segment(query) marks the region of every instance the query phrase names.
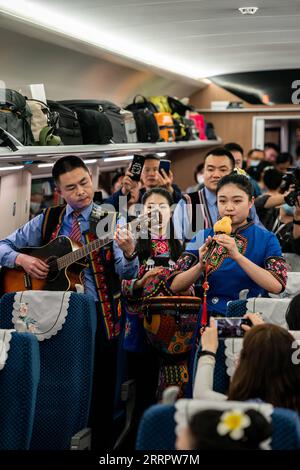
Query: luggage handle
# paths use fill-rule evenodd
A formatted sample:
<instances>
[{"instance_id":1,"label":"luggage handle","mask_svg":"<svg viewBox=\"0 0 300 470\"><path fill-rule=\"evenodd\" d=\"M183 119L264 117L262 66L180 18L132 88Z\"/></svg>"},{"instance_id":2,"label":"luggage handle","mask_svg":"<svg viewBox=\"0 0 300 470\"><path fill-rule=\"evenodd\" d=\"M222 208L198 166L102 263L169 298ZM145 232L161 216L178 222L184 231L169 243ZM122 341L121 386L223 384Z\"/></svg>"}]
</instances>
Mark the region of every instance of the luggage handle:
<instances>
[{"instance_id":1,"label":"luggage handle","mask_svg":"<svg viewBox=\"0 0 300 470\"><path fill-rule=\"evenodd\" d=\"M159 129L162 130L174 130L174 126L170 125L159 125Z\"/></svg>"},{"instance_id":2,"label":"luggage handle","mask_svg":"<svg viewBox=\"0 0 300 470\"><path fill-rule=\"evenodd\" d=\"M139 97L141 97L143 101L141 102L146 103L147 103L147 101L146 97L142 96L144 95L139 94L135 96L133 100L133 104L136 104L137 103L136 99Z\"/></svg>"}]
</instances>

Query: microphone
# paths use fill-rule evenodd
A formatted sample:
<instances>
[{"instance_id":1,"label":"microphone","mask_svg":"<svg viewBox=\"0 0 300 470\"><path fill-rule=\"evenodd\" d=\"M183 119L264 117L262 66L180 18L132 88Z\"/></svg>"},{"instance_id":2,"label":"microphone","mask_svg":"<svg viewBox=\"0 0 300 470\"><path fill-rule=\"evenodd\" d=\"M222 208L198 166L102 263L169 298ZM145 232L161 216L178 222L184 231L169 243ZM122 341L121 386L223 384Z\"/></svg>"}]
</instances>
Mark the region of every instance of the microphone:
<instances>
[{"instance_id":1,"label":"microphone","mask_svg":"<svg viewBox=\"0 0 300 470\"><path fill-rule=\"evenodd\" d=\"M217 221L214 225L213 229L216 235L219 234L225 234L230 235L232 231L231 220L232 219L228 216L224 216L223 218ZM207 252L204 254L203 259L203 263L207 263L210 259L212 255L214 250L219 246L220 246L217 241L213 239L209 244L207 248Z\"/></svg>"}]
</instances>

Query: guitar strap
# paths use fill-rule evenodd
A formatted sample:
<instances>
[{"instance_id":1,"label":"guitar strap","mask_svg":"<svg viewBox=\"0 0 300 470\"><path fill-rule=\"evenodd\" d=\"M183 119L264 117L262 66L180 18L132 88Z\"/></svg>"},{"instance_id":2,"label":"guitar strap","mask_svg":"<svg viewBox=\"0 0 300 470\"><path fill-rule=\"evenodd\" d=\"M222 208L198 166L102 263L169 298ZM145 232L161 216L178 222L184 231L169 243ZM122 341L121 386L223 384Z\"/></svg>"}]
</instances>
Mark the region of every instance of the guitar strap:
<instances>
[{"instance_id":1,"label":"guitar strap","mask_svg":"<svg viewBox=\"0 0 300 470\"><path fill-rule=\"evenodd\" d=\"M103 320L103 324L107 339L111 339L119 335L120 329L121 310L120 299L120 282L114 268L114 258L111 243L101 249L90 254L89 256L91 268L99 301L98 305L101 306L100 314ZM65 211L66 205L47 208L44 212L44 219L42 229L43 244L47 244L51 240L57 237L60 229ZM99 220L98 216L102 217L102 211L99 212L99 206L95 206L95 212L92 211L93 216L93 221L96 225ZM87 244L96 238L94 233L91 231L84 234Z\"/></svg>"},{"instance_id":2,"label":"guitar strap","mask_svg":"<svg viewBox=\"0 0 300 470\"><path fill-rule=\"evenodd\" d=\"M63 217L66 209L66 205L60 205L58 206L50 207L44 210L44 218L42 226L42 236L43 244L49 243L52 239L56 238L59 230L61 226Z\"/></svg>"}]
</instances>

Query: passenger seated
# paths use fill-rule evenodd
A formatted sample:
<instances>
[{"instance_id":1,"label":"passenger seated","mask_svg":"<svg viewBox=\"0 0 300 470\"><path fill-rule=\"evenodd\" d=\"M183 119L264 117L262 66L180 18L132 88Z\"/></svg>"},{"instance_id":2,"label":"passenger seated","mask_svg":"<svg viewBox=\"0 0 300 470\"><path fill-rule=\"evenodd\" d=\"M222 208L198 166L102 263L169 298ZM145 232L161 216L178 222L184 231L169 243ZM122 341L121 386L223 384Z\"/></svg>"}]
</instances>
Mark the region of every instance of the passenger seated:
<instances>
[{"instance_id":1,"label":"passenger seated","mask_svg":"<svg viewBox=\"0 0 300 470\"><path fill-rule=\"evenodd\" d=\"M215 320L210 318L210 327L206 327L201 337L202 350L198 362L193 393L194 398L219 400L254 401L258 400L271 404L275 407L288 408L300 412L300 365L293 353L297 354L295 347L295 338L285 329L276 325L268 324L260 324L251 328L245 335L237 367L230 383L228 396L212 391L216 352L218 348L218 334Z\"/></svg>"},{"instance_id":2,"label":"passenger seated","mask_svg":"<svg viewBox=\"0 0 300 470\"><path fill-rule=\"evenodd\" d=\"M179 434L176 441L176 450L257 450L262 449L265 441L270 439L272 431L272 426L262 414L256 410L250 409L245 411L241 410L221 410L207 409L198 412L192 416L187 427L183 427L179 430Z\"/></svg>"}]
</instances>

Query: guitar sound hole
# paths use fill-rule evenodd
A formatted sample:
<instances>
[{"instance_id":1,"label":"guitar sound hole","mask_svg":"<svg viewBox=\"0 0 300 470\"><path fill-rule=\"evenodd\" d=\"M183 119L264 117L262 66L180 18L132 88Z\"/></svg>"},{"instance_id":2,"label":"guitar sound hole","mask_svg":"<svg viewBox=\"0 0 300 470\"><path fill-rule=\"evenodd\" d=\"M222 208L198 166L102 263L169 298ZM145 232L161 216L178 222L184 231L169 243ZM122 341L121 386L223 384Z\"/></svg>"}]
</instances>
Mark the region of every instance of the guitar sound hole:
<instances>
[{"instance_id":1,"label":"guitar sound hole","mask_svg":"<svg viewBox=\"0 0 300 470\"><path fill-rule=\"evenodd\" d=\"M49 266L49 272L47 278L49 282L54 281L56 280L60 273L60 272L57 265L57 258L56 256L52 256L45 260L45 261Z\"/></svg>"}]
</instances>

